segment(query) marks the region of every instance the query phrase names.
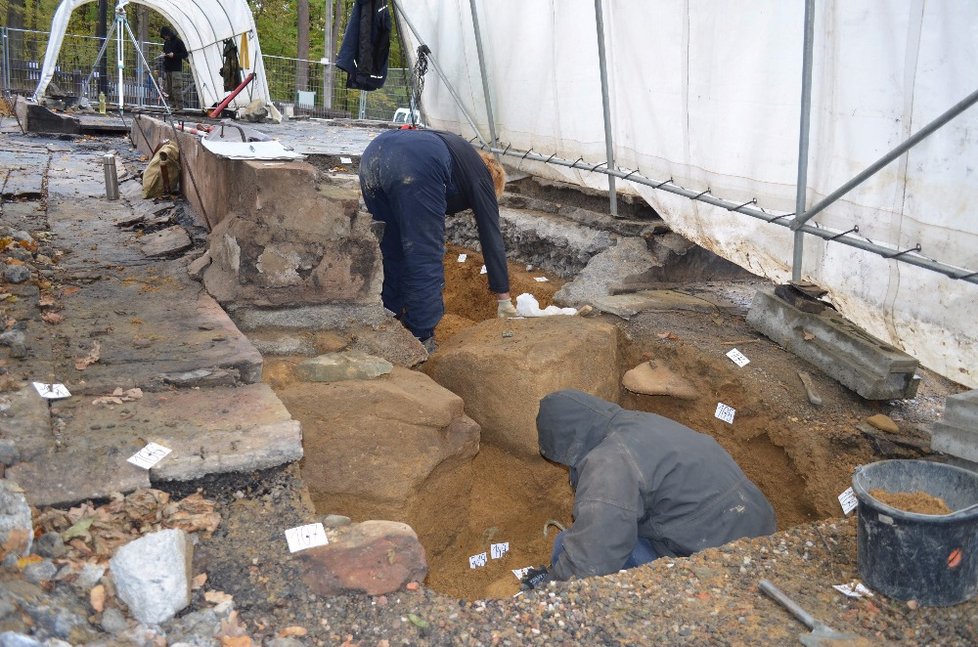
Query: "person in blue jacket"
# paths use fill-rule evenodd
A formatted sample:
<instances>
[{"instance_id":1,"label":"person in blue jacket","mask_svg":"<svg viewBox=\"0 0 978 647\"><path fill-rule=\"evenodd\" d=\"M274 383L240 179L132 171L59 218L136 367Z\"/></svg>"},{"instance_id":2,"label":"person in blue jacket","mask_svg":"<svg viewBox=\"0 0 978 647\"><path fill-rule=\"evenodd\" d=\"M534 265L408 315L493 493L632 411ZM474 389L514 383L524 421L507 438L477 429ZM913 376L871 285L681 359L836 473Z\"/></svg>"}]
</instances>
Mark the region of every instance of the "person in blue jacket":
<instances>
[{"instance_id":1,"label":"person in blue jacket","mask_svg":"<svg viewBox=\"0 0 978 647\"><path fill-rule=\"evenodd\" d=\"M540 451L544 458L569 467L571 484L575 491L572 526L555 537L550 566L531 570L523 580L523 588L534 588L548 581L607 574L646 563L663 556L685 556L741 538L772 534L776 529L774 512L764 495L745 475L730 455L711 437L659 415L629 410L581 391L560 390L541 399L537 422Z\"/></svg>"},{"instance_id":2,"label":"person in blue jacket","mask_svg":"<svg viewBox=\"0 0 978 647\"><path fill-rule=\"evenodd\" d=\"M467 209L473 212L486 268L489 290L496 296L498 317L517 316L511 300L505 250L499 223L498 199L504 189L505 173L493 156L479 151L458 135L434 130L401 129L387 131L377 136L366 148L361 158L359 175L363 199L374 220L385 223L380 243L384 272L382 302L425 346L429 352L434 350L434 330L444 313L442 290L444 284L445 216Z\"/></svg>"}]
</instances>

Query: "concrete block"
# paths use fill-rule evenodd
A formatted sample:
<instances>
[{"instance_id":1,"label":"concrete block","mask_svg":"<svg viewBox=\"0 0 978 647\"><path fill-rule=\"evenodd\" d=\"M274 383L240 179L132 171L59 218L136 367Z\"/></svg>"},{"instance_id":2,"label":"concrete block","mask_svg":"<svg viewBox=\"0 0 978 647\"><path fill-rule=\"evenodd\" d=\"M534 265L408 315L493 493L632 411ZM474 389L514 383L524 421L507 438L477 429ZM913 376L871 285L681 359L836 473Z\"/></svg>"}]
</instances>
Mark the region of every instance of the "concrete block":
<instances>
[{"instance_id":1,"label":"concrete block","mask_svg":"<svg viewBox=\"0 0 978 647\"><path fill-rule=\"evenodd\" d=\"M942 423L937 423L933 426L931 440L931 448L937 451L978 463L978 428L964 429Z\"/></svg>"},{"instance_id":2,"label":"concrete block","mask_svg":"<svg viewBox=\"0 0 978 647\"><path fill-rule=\"evenodd\" d=\"M792 306L769 291L757 291L747 317L748 324L797 356L816 366L828 375L866 399L879 400L913 398L920 380L915 374L920 362L908 354L862 330L833 310L828 308L818 314L804 312Z\"/></svg>"},{"instance_id":3,"label":"concrete block","mask_svg":"<svg viewBox=\"0 0 978 647\"><path fill-rule=\"evenodd\" d=\"M944 422L948 425L978 432L978 389L976 389L947 397L945 405Z\"/></svg>"}]
</instances>

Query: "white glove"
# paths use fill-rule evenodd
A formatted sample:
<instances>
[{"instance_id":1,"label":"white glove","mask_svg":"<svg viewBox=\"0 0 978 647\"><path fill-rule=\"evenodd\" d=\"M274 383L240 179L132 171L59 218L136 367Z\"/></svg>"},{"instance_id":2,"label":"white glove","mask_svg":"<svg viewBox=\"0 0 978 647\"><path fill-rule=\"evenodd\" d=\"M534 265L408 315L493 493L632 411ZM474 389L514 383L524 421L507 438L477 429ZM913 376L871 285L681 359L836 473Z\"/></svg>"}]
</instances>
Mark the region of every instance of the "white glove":
<instances>
[{"instance_id":1,"label":"white glove","mask_svg":"<svg viewBox=\"0 0 978 647\"><path fill-rule=\"evenodd\" d=\"M502 299L497 301L497 317L502 318L515 317L519 316L517 311L510 299Z\"/></svg>"}]
</instances>

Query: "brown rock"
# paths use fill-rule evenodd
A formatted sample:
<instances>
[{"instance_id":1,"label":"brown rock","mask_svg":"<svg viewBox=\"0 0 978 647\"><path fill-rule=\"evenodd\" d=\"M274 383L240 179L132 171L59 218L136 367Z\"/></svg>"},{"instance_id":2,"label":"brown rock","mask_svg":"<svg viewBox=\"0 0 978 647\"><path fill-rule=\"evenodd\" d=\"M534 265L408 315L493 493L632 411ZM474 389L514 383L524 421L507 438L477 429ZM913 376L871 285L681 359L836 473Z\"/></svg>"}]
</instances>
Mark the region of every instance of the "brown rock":
<instances>
[{"instance_id":1,"label":"brown rock","mask_svg":"<svg viewBox=\"0 0 978 647\"><path fill-rule=\"evenodd\" d=\"M866 422L877 429L889 433L898 433L899 429L896 423L888 416L884 414L876 414L865 419Z\"/></svg>"},{"instance_id":2,"label":"brown rock","mask_svg":"<svg viewBox=\"0 0 978 647\"><path fill-rule=\"evenodd\" d=\"M388 521L368 521L341 528L327 545L303 551L297 555L301 563L303 580L311 590L320 595L331 596L352 593L365 593L369 595L381 595L399 590L410 582L423 580L427 573L427 564L424 550L412 528L406 524Z\"/></svg>"},{"instance_id":3,"label":"brown rock","mask_svg":"<svg viewBox=\"0 0 978 647\"><path fill-rule=\"evenodd\" d=\"M648 360L625 373L622 380L622 385L628 390L635 393L647 395L663 395L670 396L685 400L694 400L698 398L699 394L691 383L673 372L663 364Z\"/></svg>"}]
</instances>

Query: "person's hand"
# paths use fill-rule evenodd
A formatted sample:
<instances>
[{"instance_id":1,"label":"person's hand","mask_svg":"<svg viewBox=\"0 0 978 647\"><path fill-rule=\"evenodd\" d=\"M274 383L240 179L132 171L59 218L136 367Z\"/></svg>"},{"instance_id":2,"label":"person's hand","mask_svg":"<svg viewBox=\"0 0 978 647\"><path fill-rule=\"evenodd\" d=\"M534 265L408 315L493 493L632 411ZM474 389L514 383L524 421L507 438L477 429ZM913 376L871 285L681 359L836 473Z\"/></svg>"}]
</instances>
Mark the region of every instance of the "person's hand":
<instances>
[{"instance_id":1,"label":"person's hand","mask_svg":"<svg viewBox=\"0 0 978 647\"><path fill-rule=\"evenodd\" d=\"M508 299L501 299L497 301L497 318L517 317L518 313L516 309L512 304L511 299L507 298Z\"/></svg>"},{"instance_id":2,"label":"person's hand","mask_svg":"<svg viewBox=\"0 0 978 647\"><path fill-rule=\"evenodd\" d=\"M524 591L540 588L544 586L554 578L546 566L537 567L529 569L521 580L521 590Z\"/></svg>"}]
</instances>

